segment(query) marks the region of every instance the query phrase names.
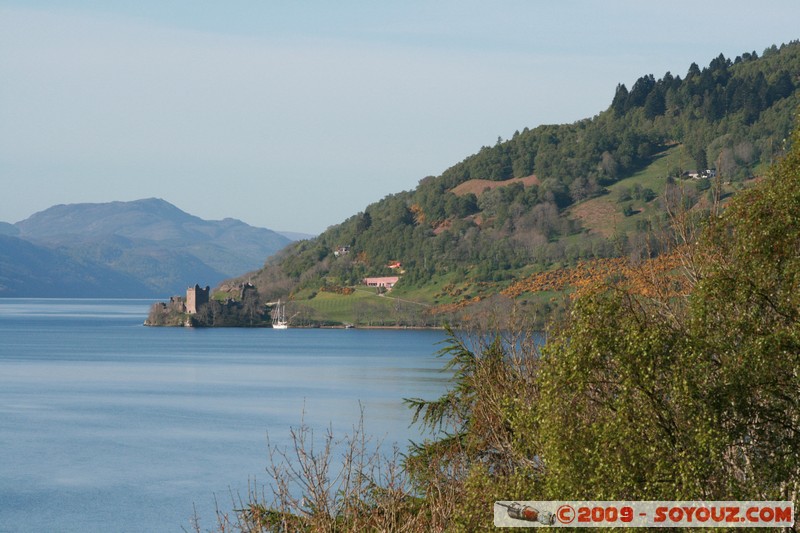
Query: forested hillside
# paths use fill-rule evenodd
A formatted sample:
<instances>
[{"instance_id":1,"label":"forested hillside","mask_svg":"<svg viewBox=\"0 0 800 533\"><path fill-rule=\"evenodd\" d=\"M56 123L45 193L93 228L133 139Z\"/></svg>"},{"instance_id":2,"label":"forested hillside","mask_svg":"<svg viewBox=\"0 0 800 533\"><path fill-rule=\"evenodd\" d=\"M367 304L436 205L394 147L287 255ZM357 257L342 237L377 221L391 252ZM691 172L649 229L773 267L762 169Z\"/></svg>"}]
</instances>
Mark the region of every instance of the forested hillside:
<instances>
[{"instance_id":1,"label":"forested hillside","mask_svg":"<svg viewBox=\"0 0 800 533\"><path fill-rule=\"evenodd\" d=\"M439 176L424 177L415 190L390 195L313 239L292 244L268 262L264 269L248 275L266 298L291 294L313 306L314 297L325 288L357 285L366 276L394 276L401 270L387 266L394 262L402 263L402 275L393 293L431 306L484 297L500 290L519 277L589 259L616 257L639 259L658 254L664 241L653 238L654 230L665 227L666 208L679 197L684 208L702 210L745 187L784 151L800 101L800 41L730 58L719 55L703 68L693 63L685 75L642 76L629 88L620 83L608 108L593 117L570 124L528 127L448 168Z\"/></svg>"}]
</instances>

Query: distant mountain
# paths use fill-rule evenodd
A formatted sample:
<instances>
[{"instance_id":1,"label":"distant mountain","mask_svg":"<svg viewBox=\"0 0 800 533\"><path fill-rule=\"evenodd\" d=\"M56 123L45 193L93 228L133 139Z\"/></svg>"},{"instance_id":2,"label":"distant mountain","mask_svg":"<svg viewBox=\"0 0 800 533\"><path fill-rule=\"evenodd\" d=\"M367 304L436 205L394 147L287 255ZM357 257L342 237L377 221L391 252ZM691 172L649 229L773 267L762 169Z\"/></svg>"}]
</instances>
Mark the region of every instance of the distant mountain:
<instances>
[{"instance_id":1,"label":"distant mountain","mask_svg":"<svg viewBox=\"0 0 800 533\"><path fill-rule=\"evenodd\" d=\"M13 236L19 234L19 229L12 224L5 222L0 222L0 235L9 235Z\"/></svg>"},{"instance_id":2,"label":"distant mountain","mask_svg":"<svg viewBox=\"0 0 800 533\"><path fill-rule=\"evenodd\" d=\"M63 265L70 265L68 270L76 275L82 264L87 270L86 274L93 279L111 282L113 276L91 276L90 271L114 273L133 283L120 285L118 289L86 286L85 296L159 296L182 293L186 286L196 284L214 284L225 278L261 267L265 259L290 243L290 239L268 229L254 227L238 220L229 218L219 221L208 221L192 215L161 199L151 198L128 202L90 203L53 206L13 225L0 225L0 234L14 235L34 246L13 265L19 281L25 280L24 271L32 279L49 279L58 284L58 270L48 277L40 268L47 252L55 254L51 259ZM8 247L19 251L22 244L5 239L0 250L0 257L6 257ZM6 294L30 295L24 290L13 286L10 279ZM13 271L4 263L0 278ZM62 283L77 283L75 277L68 277ZM30 259L31 265L26 265L25 258Z\"/></svg>"},{"instance_id":3,"label":"distant mountain","mask_svg":"<svg viewBox=\"0 0 800 533\"><path fill-rule=\"evenodd\" d=\"M13 236L0 235L0 297L79 297L83 296L104 297L138 297L152 293L152 289L130 276L91 262L80 262L62 252L37 245Z\"/></svg>"}]
</instances>

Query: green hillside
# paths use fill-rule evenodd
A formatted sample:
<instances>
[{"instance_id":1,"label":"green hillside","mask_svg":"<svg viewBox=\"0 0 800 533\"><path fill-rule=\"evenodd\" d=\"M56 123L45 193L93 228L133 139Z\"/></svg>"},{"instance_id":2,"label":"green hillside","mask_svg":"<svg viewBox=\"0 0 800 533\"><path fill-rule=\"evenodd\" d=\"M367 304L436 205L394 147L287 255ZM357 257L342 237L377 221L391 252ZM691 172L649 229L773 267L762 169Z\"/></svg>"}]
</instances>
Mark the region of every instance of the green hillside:
<instances>
[{"instance_id":1,"label":"green hillside","mask_svg":"<svg viewBox=\"0 0 800 533\"><path fill-rule=\"evenodd\" d=\"M651 74L640 77L630 89L620 83L609 107L595 116L570 124L529 127L457 163L438 176L424 177L414 190L390 195L313 239L292 244L271 259L261 270L222 284L223 291L245 279L253 281L266 300L289 296L307 322L431 324L503 290L515 280L536 272L562 268L584 260L618 257L641 259L661 253L663 243L652 235L666 227L665 207L679 197L686 208L699 211L747 186L770 163L784 152L800 101L800 41L766 49L760 56L753 51L731 59L718 55L703 69L692 63L684 77L668 73L657 79ZM388 295L368 298L359 291L348 295L325 292L323 288L358 287L366 276L399 276L399 282ZM517 295L534 310L549 311L557 302L528 294ZM712 177L689 176L701 171L713 171ZM401 262L401 268L388 268L394 262Z\"/></svg>"}]
</instances>

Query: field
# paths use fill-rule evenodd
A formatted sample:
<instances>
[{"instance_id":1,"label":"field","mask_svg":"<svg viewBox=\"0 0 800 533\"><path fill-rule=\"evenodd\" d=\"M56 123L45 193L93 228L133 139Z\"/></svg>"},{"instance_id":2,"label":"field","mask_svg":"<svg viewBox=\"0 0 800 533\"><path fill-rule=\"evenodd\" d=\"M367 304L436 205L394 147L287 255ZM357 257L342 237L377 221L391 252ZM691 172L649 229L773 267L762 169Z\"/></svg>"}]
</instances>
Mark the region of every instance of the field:
<instances>
[{"instance_id":1,"label":"field","mask_svg":"<svg viewBox=\"0 0 800 533\"><path fill-rule=\"evenodd\" d=\"M381 326L412 325L419 322L420 311L426 309L426 305L393 296L391 292L385 295L378 295L374 289L358 288L352 294L346 295L327 292L318 292L309 299L297 299L289 304L291 314L297 313L297 319L292 323L321 322L332 325L342 325L351 324L365 326ZM298 294L302 298L304 294Z\"/></svg>"}]
</instances>

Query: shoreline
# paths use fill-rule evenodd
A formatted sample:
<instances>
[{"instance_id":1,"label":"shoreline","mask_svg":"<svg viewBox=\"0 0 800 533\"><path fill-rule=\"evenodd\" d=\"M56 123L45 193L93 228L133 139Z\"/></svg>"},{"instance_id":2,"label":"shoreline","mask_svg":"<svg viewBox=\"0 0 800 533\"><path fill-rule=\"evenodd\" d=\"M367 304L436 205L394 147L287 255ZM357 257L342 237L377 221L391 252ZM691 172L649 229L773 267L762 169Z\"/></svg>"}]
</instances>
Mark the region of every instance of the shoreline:
<instances>
[{"instance_id":1,"label":"shoreline","mask_svg":"<svg viewBox=\"0 0 800 533\"><path fill-rule=\"evenodd\" d=\"M340 325L333 326L329 325L327 326L305 326L291 327L288 329L374 329L403 330L444 330L444 326L397 326L399 325L391 326L358 326L348 327Z\"/></svg>"}]
</instances>

